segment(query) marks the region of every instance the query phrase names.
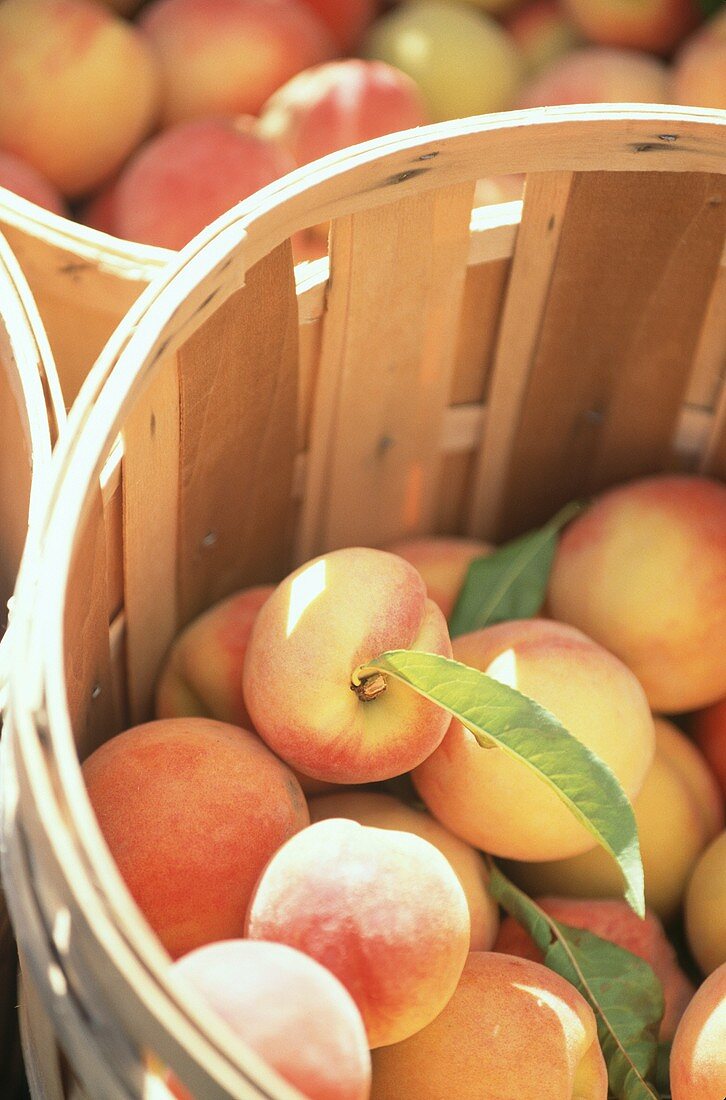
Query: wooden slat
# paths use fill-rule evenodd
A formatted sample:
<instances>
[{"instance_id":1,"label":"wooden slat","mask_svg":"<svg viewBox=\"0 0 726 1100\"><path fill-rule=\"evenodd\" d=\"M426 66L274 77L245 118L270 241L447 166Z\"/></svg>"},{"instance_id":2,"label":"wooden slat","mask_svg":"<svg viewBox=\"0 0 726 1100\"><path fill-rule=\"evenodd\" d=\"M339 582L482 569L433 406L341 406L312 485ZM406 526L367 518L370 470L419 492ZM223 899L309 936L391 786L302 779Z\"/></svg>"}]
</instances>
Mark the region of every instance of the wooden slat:
<instances>
[{"instance_id":1,"label":"wooden slat","mask_svg":"<svg viewBox=\"0 0 726 1100\"><path fill-rule=\"evenodd\" d=\"M163 657L176 632L178 621L176 583L179 474L179 395L176 358L169 356L136 404L123 429L124 453L122 469L123 489L123 546L129 712L134 725L151 717L154 683ZM107 608L106 633L109 624Z\"/></svg>"},{"instance_id":2,"label":"wooden slat","mask_svg":"<svg viewBox=\"0 0 726 1100\"><path fill-rule=\"evenodd\" d=\"M178 565L180 625L240 586L277 580L289 570L290 548L286 533L296 441L298 346L298 319L291 251L287 241L249 271L246 282L179 351L181 408L181 468Z\"/></svg>"},{"instance_id":3,"label":"wooden slat","mask_svg":"<svg viewBox=\"0 0 726 1100\"><path fill-rule=\"evenodd\" d=\"M331 231L331 278L324 328L303 514L297 551L298 560L304 560L326 549L358 543L379 545L397 536L427 530L434 514L440 463L440 440L443 415L449 392L469 241L469 226L473 187L469 184L422 195L334 222Z\"/></svg>"},{"instance_id":4,"label":"wooden slat","mask_svg":"<svg viewBox=\"0 0 726 1100\"><path fill-rule=\"evenodd\" d=\"M726 376L726 267L722 264L717 275L709 301L700 334L696 351L693 370L686 396L688 404L710 409L714 408L720 388Z\"/></svg>"},{"instance_id":5,"label":"wooden slat","mask_svg":"<svg viewBox=\"0 0 726 1100\"><path fill-rule=\"evenodd\" d=\"M64 618L64 658L69 712L79 756L81 761L100 744L118 731L120 727L115 708L110 655L108 624L108 599L106 579L106 538L101 494L99 489L92 494L74 551Z\"/></svg>"},{"instance_id":6,"label":"wooden slat","mask_svg":"<svg viewBox=\"0 0 726 1100\"><path fill-rule=\"evenodd\" d=\"M466 274L450 399L452 405L483 401L486 392L504 296L511 265L508 258L470 266Z\"/></svg>"},{"instance_id":7,"label":"wooden slat","mask_svg":"<svg viewBox=\"0 0 726 1100\"><path fill-rule=\"evenodd\" d=\"M475 471L469 506L467 533L473 536L493 539L504 495L504 476L511 453L517 440L517 413L523 399L549 290L573 174L565 173L531 173L527 180L521 225L518 232L513 263L497 341L491 385L487 425Z\"/></svg>"},{"instance_id":8,"label":"wooden slat","mask_svg":"<svg viewBox=\"0 0 726 1100\"><path fill-rule=\"evenodd\" d=\"M539 340L519 415L512 418L517 444L501 483L501 497L495 520L495 536L503 539L545 519L567 500L596 491L621 480L653 472L667 465L709 292L715 278L722 250L726 196L719 178L706 175L592 174L574 177Z\"/></svg>"},{"instance_id":9,"label":"wooden slat","mask_svg":"<svg viewBox=\"0 0 726 1100\"><path fill-rule=\"evenodd\" d=\"M713 422L712 427L699 469L702 474L726 480L726 384L722 389L720 400Z\"/></svg>"}]
</instances>

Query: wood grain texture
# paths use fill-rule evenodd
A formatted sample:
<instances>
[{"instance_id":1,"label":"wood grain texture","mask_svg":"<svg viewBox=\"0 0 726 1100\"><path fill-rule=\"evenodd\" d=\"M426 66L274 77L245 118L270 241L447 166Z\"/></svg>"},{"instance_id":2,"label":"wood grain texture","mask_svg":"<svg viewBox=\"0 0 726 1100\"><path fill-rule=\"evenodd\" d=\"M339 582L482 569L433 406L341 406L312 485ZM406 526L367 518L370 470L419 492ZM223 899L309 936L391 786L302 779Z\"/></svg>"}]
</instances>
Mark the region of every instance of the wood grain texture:
<instances>
[{"instance_id":1,"label":"wood grain texture","mask_svg":"<svg viewBox=\"0 0 726 1100\"><path fill-rule=\"evenodd\" d=\"M490 533L504 539L548 518L561 504L629 477L644 475L667 466L710 291L717 274L723 242L726 201L722 177L689 174L667 175L593 173L575 175L565 213L558 252L538 337L526 375L519 412L511 408L507 426L517 447L509 450L497 477L498 499ZM507 351L502 346L501 368L508 373ZM493 406L487 424L497 418Z\"/></svg>"},{"instance_id":2,"label":"wood grain texture","mask_svg":"<svg viewBox=\"0 0 726 1100\"><path fill-rule=\"evenodd\" d=\"M349 545L382 545L396 537L426 530L434 515L440 464L440 444L443 416L450 391L468 248L473 186L467 185L420 196L334 222L331 231L331 278L324 326L303 514L296 558L305 561L324 550Z\"/></svg>"},{"instance_id":3,"label":"wood grain texture","mask_svg":"<svg viewBox=\"0 0 726 1100\"><path fill-rule=\"evenodd\" d=\"M298 315L290 244L284 244L249 271L246 282L179 351L181 437L178 558L180 627L213 603L241 587L280 579L289 569L290 553L287 525L297 430Z\"/></svg>"},{"instance_id":4,"label":"wood grain texture","mask_svg":"<svg viewBox=\"0 0 726 1100\"><path fill-rule=\"evenodd\" d=\"M511 267L510 259L502 259L469 267L466 275L450 396L450 404L455 405L483 401L487 390L503 302Z\"/></svg>"}]
</instances>

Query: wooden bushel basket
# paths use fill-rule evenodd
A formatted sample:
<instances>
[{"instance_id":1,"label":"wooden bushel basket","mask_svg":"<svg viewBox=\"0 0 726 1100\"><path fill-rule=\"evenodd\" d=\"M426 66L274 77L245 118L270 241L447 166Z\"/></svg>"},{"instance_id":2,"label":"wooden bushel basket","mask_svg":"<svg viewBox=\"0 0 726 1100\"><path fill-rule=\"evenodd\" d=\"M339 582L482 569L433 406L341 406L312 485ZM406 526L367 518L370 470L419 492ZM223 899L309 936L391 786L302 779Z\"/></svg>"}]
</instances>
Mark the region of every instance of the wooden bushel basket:
<instances>
[{"instance_id":1,"label":"wooden bushel basket","mask_svg":"<svg viewBox=\"0 0 726 1100\"><path fill-rule=\"evenodd\" d=\"M71 416L38 545L39 563L21 570L4 763L6 889L22 952L24 983L52 1020L30 1076L51 1100L84 1094L91 1100L142 1097L149 1054L170 1065L196 1097L284 1099L296 1094L256 1057L229 1054L222 1025L168 986L168 959L135 908L105 849L85 793L78 761L118 730L150 717L154 680L172 638L195 614L240 586L275 580L318 551L429 532L460 533L501 541L544 520L566 501L630 477L667 469L726 475L726 396L721 371L725 316L726 114L687 108L605 106L508 113L411 131L336 155L285 178L241 204L188 246L131 308L91 372ZM526 172L525 202L471 212L475 180L482 175ZM298 229L331 220L330 259L293 269L289 239Z\"/></svg>"},{"instance_id":2,"label":"wooden bushel basket","mask_svg":"<svg viewBox=\"0 0 726 1100\"><path fill-rule=\"evenodd\" d=\"M51 451L60 423L65 417L55 369L43 328L26 282L8 244L0 236L0 711L5 698L10 659L11 631L8 623L9 607L29 524L39 521L44 494L48 486ZM17 954L3 896L0 892L0 1077L4 1096L13 1097L23 1078L16 1027L16 988Z\"/></svg>"},{"instance_id":3,"label":"wooden bushel basket","mask_svg":"<svg viewBox=\"0 0 726 1100\"><path fill-rule=\"evenodd\" d=\"M11 246L27 280L41 316L54 356L66 408L72 404L85 377L110 336L137 297L174 254L167 250L120 240L54 214L0 187L0 229Z\"/></svg>"}]
</instances>

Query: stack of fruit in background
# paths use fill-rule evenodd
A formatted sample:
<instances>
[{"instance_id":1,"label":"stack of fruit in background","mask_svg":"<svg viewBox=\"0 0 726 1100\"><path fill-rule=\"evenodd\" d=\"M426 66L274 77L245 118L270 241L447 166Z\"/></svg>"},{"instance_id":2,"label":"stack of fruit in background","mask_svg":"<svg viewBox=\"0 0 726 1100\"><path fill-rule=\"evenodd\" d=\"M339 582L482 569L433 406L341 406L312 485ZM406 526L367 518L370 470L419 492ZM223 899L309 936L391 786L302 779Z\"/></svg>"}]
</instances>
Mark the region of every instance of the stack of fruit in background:
<instances>
[{"instance_id":1,"label":"stack of fruit in background","mask_svg":"<svg viewBox=\"0 0 726 1100\"><path fill-rule=\"evenodd\" d=\"M499 550L472 540L424 538L377 549L341 549L305 564L278 585L247 589L224 600L190 624L173 644L157 683L155 721L120 733L83 763L87 790L109 848L137 904L174 961L170 970L311 1100L566 1100L605 1100L609 1084L617 1098L656 1097L637 1077L616 1089L615 1054L594 1019L608 999L621 1033L637 1034L636 1019L649 1002L643 959L662 985L663 1001L643 1042L661 1043L661 1088L675 1100L722 1100L726 1086L726 649L726 487L707 478L665 475L631 482L600 495L565 528L543 569L526 538ZM647 912L644 922L627 906L617 866L540 778L500 747L481 746L471 731L433 701L394 679L364 671L382 649L448 655L533 699L609 765L633 803L643 858ZM501 919L488 876L501 871L537 899L543 913L573 930L584 929L627 951L602 983L586 972L591 1004L559 974L511 914ZM489 873L481 853L498 858Z\"/></svg>"},{"instance_id":2,"label":"stack of fruit in background","mask_svg":"<svg viewBox=\"0 0 726 1100\"><path fill-rule=\"evenodd\" d=\"M420 124L524 107L593 102L672 103L726 108L726 14L719 0L644 0L636 4L602 0L407 0L394 4L376 0L91 0L4 0L0 8L0 184L58 213L71 214L99 229L136 242L179 248L227 208L294 168L335 150ZM521 197L520 180L483 181L479 202ZM314 234L297 242L300 259L323 253L324 237Z\"/></svg>"}]
</instances>

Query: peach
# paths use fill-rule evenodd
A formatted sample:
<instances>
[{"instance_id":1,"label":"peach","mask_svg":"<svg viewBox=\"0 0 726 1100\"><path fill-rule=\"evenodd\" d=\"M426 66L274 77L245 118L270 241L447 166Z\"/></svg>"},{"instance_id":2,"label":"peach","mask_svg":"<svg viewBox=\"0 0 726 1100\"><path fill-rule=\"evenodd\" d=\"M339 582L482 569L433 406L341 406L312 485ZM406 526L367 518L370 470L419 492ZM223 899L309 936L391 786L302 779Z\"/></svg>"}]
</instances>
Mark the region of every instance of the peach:
<instances>
[{"instance_id":1,"label":"peach","mask_svg":"<svg viewBox=\"0 0 726 1100\"><path fill-rule=\"evenodd\" d=\"M450 721L449 714L391 677L369 676L358 686L351 680L357 669L388 649L404 649L451 655L451 646L443 614L427 596L423 579L409 563L391 553L367 548L349 548L331 552L301 566L278 586L258 613L248 647L243 676L245 700L256 729L269 746L296 769L313 778L342 783L372 782L404 773L425 758L441 742Z\"/></svg>"},{"instance_id":2,"label":"peach","mask_svg":"<svg viewBox=\"0 0 726 1100\"><path fill-rule=\"evenodd\" d=\"M282 176L295 166L284 150L254 133L249 121L214 118L195 120L170 128L151 139L130 160L113 186L111 204L113 229L117 236L143 243L179 250L208 224L243 199Z\"/></svg>"},{"instance_id":3,"label":"peach","mask_svg":"<svg viewBox=\"0 0 726 1100\"><path fill-rule=\"evenodd\" d=\"M245 703L242 688L242 671L250 633L259 610L275 587L271 585L262 585L243 590L219 602L191 622L175 640L168 654L157 683L155 713L157 718L189 716L204 716L250 729L252 725Z\"/></svg>"},{"instance_id":4,"label":"peach","mask_svg":"<svg viewBox=\"0 0 726 1100\"><path fill-rule=\"evenodd\" d=\"M288 768L271 753L253 733L200 717L152 722L126 730L101 746L82 765L88 794L107 845L133 898L168 952L175 958L210 941L241 936L247 905L258 878L268 860L284 841L308 824L309 818L302 790Z\"/></svg>"},{"instance_id":5,"label":"peach","mask_svg":"<svg viewBox=\"0 0 726 1100\"><path fill-rule=\"evenodd\" d=\"M159 93L159 70L154 58L139 31L97 4L79 0L5 0L0 6L0 147L25 159L69 197L85 193L109 177L145 136L155 122Z\"/></svg>"},{"instance_id":6,"label":"peach","mask_svg":"<svg viewBox=\"0 0 726 1100\"><path fill-rule=\"evenodd\" d=\"M54 213L68 217L70 212L59 190L38 171L18 157L0 150L0 186Z\"/></svg>"},{"instance_id":7,"label":"peach","mask_svg":"<svg viewBox=\"0 0 726 1100\"><path fill-rule=\"evenodd\" d=\"M660 1030L660 1039L667 1042L672 1039L679 1021L695 990L678 963L674 949L666 937L661 923L656 915L648 911L644 920L639 919L623 900L600 900L539 897L535 902L553 919L568 926L589 931L640 957L650 965L663 987L665 1011ZM510 915L503 921L493 950L542 962L542 954L525 929Z\"/></svg>"},{"instance_id":8,"label":"peach","mask_svg":"<svg viewBox=\"0 0 726 1100\"><path fill-rule=\"evenodd\" d=\"M260 134L284 146L299 166L338 150L391 133L423 125L429 121L418 87L407 75L382 62L351 58L314 67L298 74L276 91L262 108L258 130Z\"/></svg>"},{"instance_id":9,"label":"peach","mask_svg":"<svg viewBox=\"0 0 726 1100\"><path fill-rule=\"evenodd\" d=\"M702 971L708 975L726 962L726 831L722 831L699 856L688 884L685 899L685 925L687 939L693 955Z\"/></svg>"},{"instance_id":10,"label":"peach","mask_svg":"<svg viewBox=\"0 0 726 1100\"><path fill-rule=\"evenodd\" d=\"M526 108L570 104L608 102L628 102L669 103L669 73L664 63L652 56L632 51L593 46L577 49L556 60L542 70L524 86L518 98L517 107Z\"/></svg>"},{"instance_id":11,"label":"peach","mask_svg":"<svg viewBox=\"0 0 726 1100\"><path fill-rule=\"evenodd\" d=\"M312 799L309 803L311 823L336 817L350 819L364 826L410 832L433 844L447 858L458 878L466 896L469 908L471 931L470 950L487 950L492 947L499 923L498 907L487 891L488 875L481 855L470 846L456 837L427 814L411 807L390 795L375 791L345 791Z\"/></svg>"},{"instance_id":12,"label":"peach","mask_svg":"<svg viewBox=\"0 0 726 1100\"><path fill-rule=\"evenodd\" d=\"M108 184L79 207L77 213L78 219L81 223L97 230L111 235L118 236L115 214L115 181Z\"/></svg>"},{"instance_id":13,"label":"peach","mask_svg":"<svg viewBox=\"0 0 726 1100\"><path fill-rule=\"evenodd\" d=\"M350 995L332 974L310 957L282 944L233 939L200 947L172 964L170 980L182 990L192 991L218 1014L241 1041L241 1055L250 1047L287 1081L311 1100L367 1100L370 1090L371 1060L362 1019ZM191 1100L191 1094L172 1077L168 1081L175 1096Z\"/></svg>"},{"instance_id":14,"label":"peach","mask_svg":"<svg viewBox=\"0 0 726 1100\"><path fill-rule=\"evenodd\" d=\"M670 1059L670 1083L672 1100L722 1100L726 1094L726 963L711 974L699 988L684 1015L674 1039Z\"/></svg>"},{"instance_id":15,"label":"peach","mask_svg":"<svg viewBox=\"0 0 726 1100\"><path fill-rule=\"evenodd\" d=\"M655 752L653 723L642 688L629 670L615 657L575 629L542 618L507 622L455 638L453 645L454 658L524 693L555 715L569 732L609 765L630 798L638 792ZM523 763L512 758L502 748L481 748L471 732L454 720L441 746L413 772L414 785L430 812L457 836L493 854L517 859L544 860L578 854L594 847L594 839L546 784Z\"/></svg>"},{"instance_id":16,"label":"peach","mask_svg":"<svg viewBox=\"0 0 726 1100\"><path fill-rule=\"evenodd\" d=\"M157 53L161 66L163 84L161 114L164 126L209 115L257 114L272 92L297 72L335 56L336 51L332 38L324 25L305 4L296 0L155 0L141 13L140 24Z\"/></svg>"},{"instance_id":17,"label":"peach","mask_svg":"<svg viewBox=\"0 0 726 1100\"><path fill-rule=\"evenodd\" d=\"M504 20L504 25L520 51L529 77L534 76L561 57L569 53L582 41L574 25L563 10L558 0L535 0L522 7L518 7Z\"/></svg>"},{"instance_id":18,"label":"peach","mask_svg":"<svg viewBox=\"0 0 726 1100\"><path fill-rule=\"evenodd\" d=\"M715 781L698 750L680 731L663 719L656 719L656 755L640 792L633 800L644 869L646 903L664 920L669 920L676 914L695 860L708 842L723 827L723 807ZM623 893L619 872L605 852L596 849L573 858L549 862L508 865L507 873L530 893L588 897L618 897Z\"/></svg>"},{"instance_id":19,"label":"peach","mask_svg":"<svg viewBox=\"0 0 726 1100\"><path fill-rule=\"evenodd\" d=\"M487 556L495 549L488 543L466 538L430 536L426 537L403 539L388 545L386 549L410 562L418 571L425 581L429 597L437 603L448 621L453 610L471 562L478 557Z\"/></svg>"},{"instance_id":20,"label":"peach","mask_svg":"<svg viewBox=\"0 0 726 1100\"><path fill-rule=\"evenodd\" d=\"M702 16L697 0L639 0L638 4L629 0L563 0L564 7L587 39L601 45L626 47L660 53L669 53L690 30L696 26Z\"/></svg>"},{"instance_id":21,"label":"peach","mask_svg":"<svg viewBox=\"0 0 726 1100\"><path fill-rule=\"evenodd\" d=\"M724 9L684 42L675 57L672 73L672 98L674 103L726 109L726 9Z\"/></svg>"},{"instance_id":22,"label":"peach","mask_svg":"<svg viewBox=\"0 0 726 1100\"><path fill-rule=\"evenodd\" d=\"M339 0L303 0L304 4L314 12L327 27L341 50L347 52L356 46L365 30L374 19L378 6L378 0L347 0L343 3Z\"/></svg>"},{"instance_id":23,"label":"peach","mask_svg":"<svg viewBox=\"0 0 726 1100\"><path fill-rule=\"evenodd\" d=\"M435 1020L407 1041L374 1051L372 1100L439 1100L447 1096L470 1100L569 1100L605 1100L607 1093L607 1073L597 1037L595 1018L590 1006L571 984L539 963L492 952L471 952L454 996Z\"/></svg>"},{"instance_id":24,"label":"peach","mask_svg":"<svg viewBox=\"0 0 726 1100\"><path fill-rule=\"evenodd\" d=\"M512 108L521 81L522 61L513 40L501 26L486 14L437 0L419 0L414 3L404 3L377 20L363 39L362 55L385 61L406 73L419 85L433 121L441 121Z\"/></svg>"},{"instance_id":25,"label":"peach","mask_svg":"<svg viewBox=\"0 0 726 1100\"><path fill-rule=\"evenodd\" d=\"M711 706L696 713L692 719L692 732L696 742L709 764L720 785L721 791L726 799L726 697Z\"/></svg>"},{"instance_id":26,"label":"peach","mask_svg":"<svg viewBox=\"0 0 726 1100\"><path fill-rule=\"evenodd\" d=\"M548 602L552 615L581 629L625 661L641 682L654 710L671 713L704 707L726 694L726 512L726 487L711 479L693 476L663 475L633 481L604 493L566 529L560 541L551 573Z\"/></svg>"},{"instance_id":27,"label":"peach","mask_svg":"<svg viewBox=\"0 0 726 1100\"><path fill-rule=\"evenodd\" d=\"M400 1041L426 1025L441 1011L454 992L468 953L470 935L469 914L465 894L447 859L432 845L412 833L367 827L349 820L335 819L316 822L283 845L265 869L249 906L246 934L251 938L285 943L310 955L335 974L351 994L363 1017L371 1048Z\"/></svg>"}]
</instances>

